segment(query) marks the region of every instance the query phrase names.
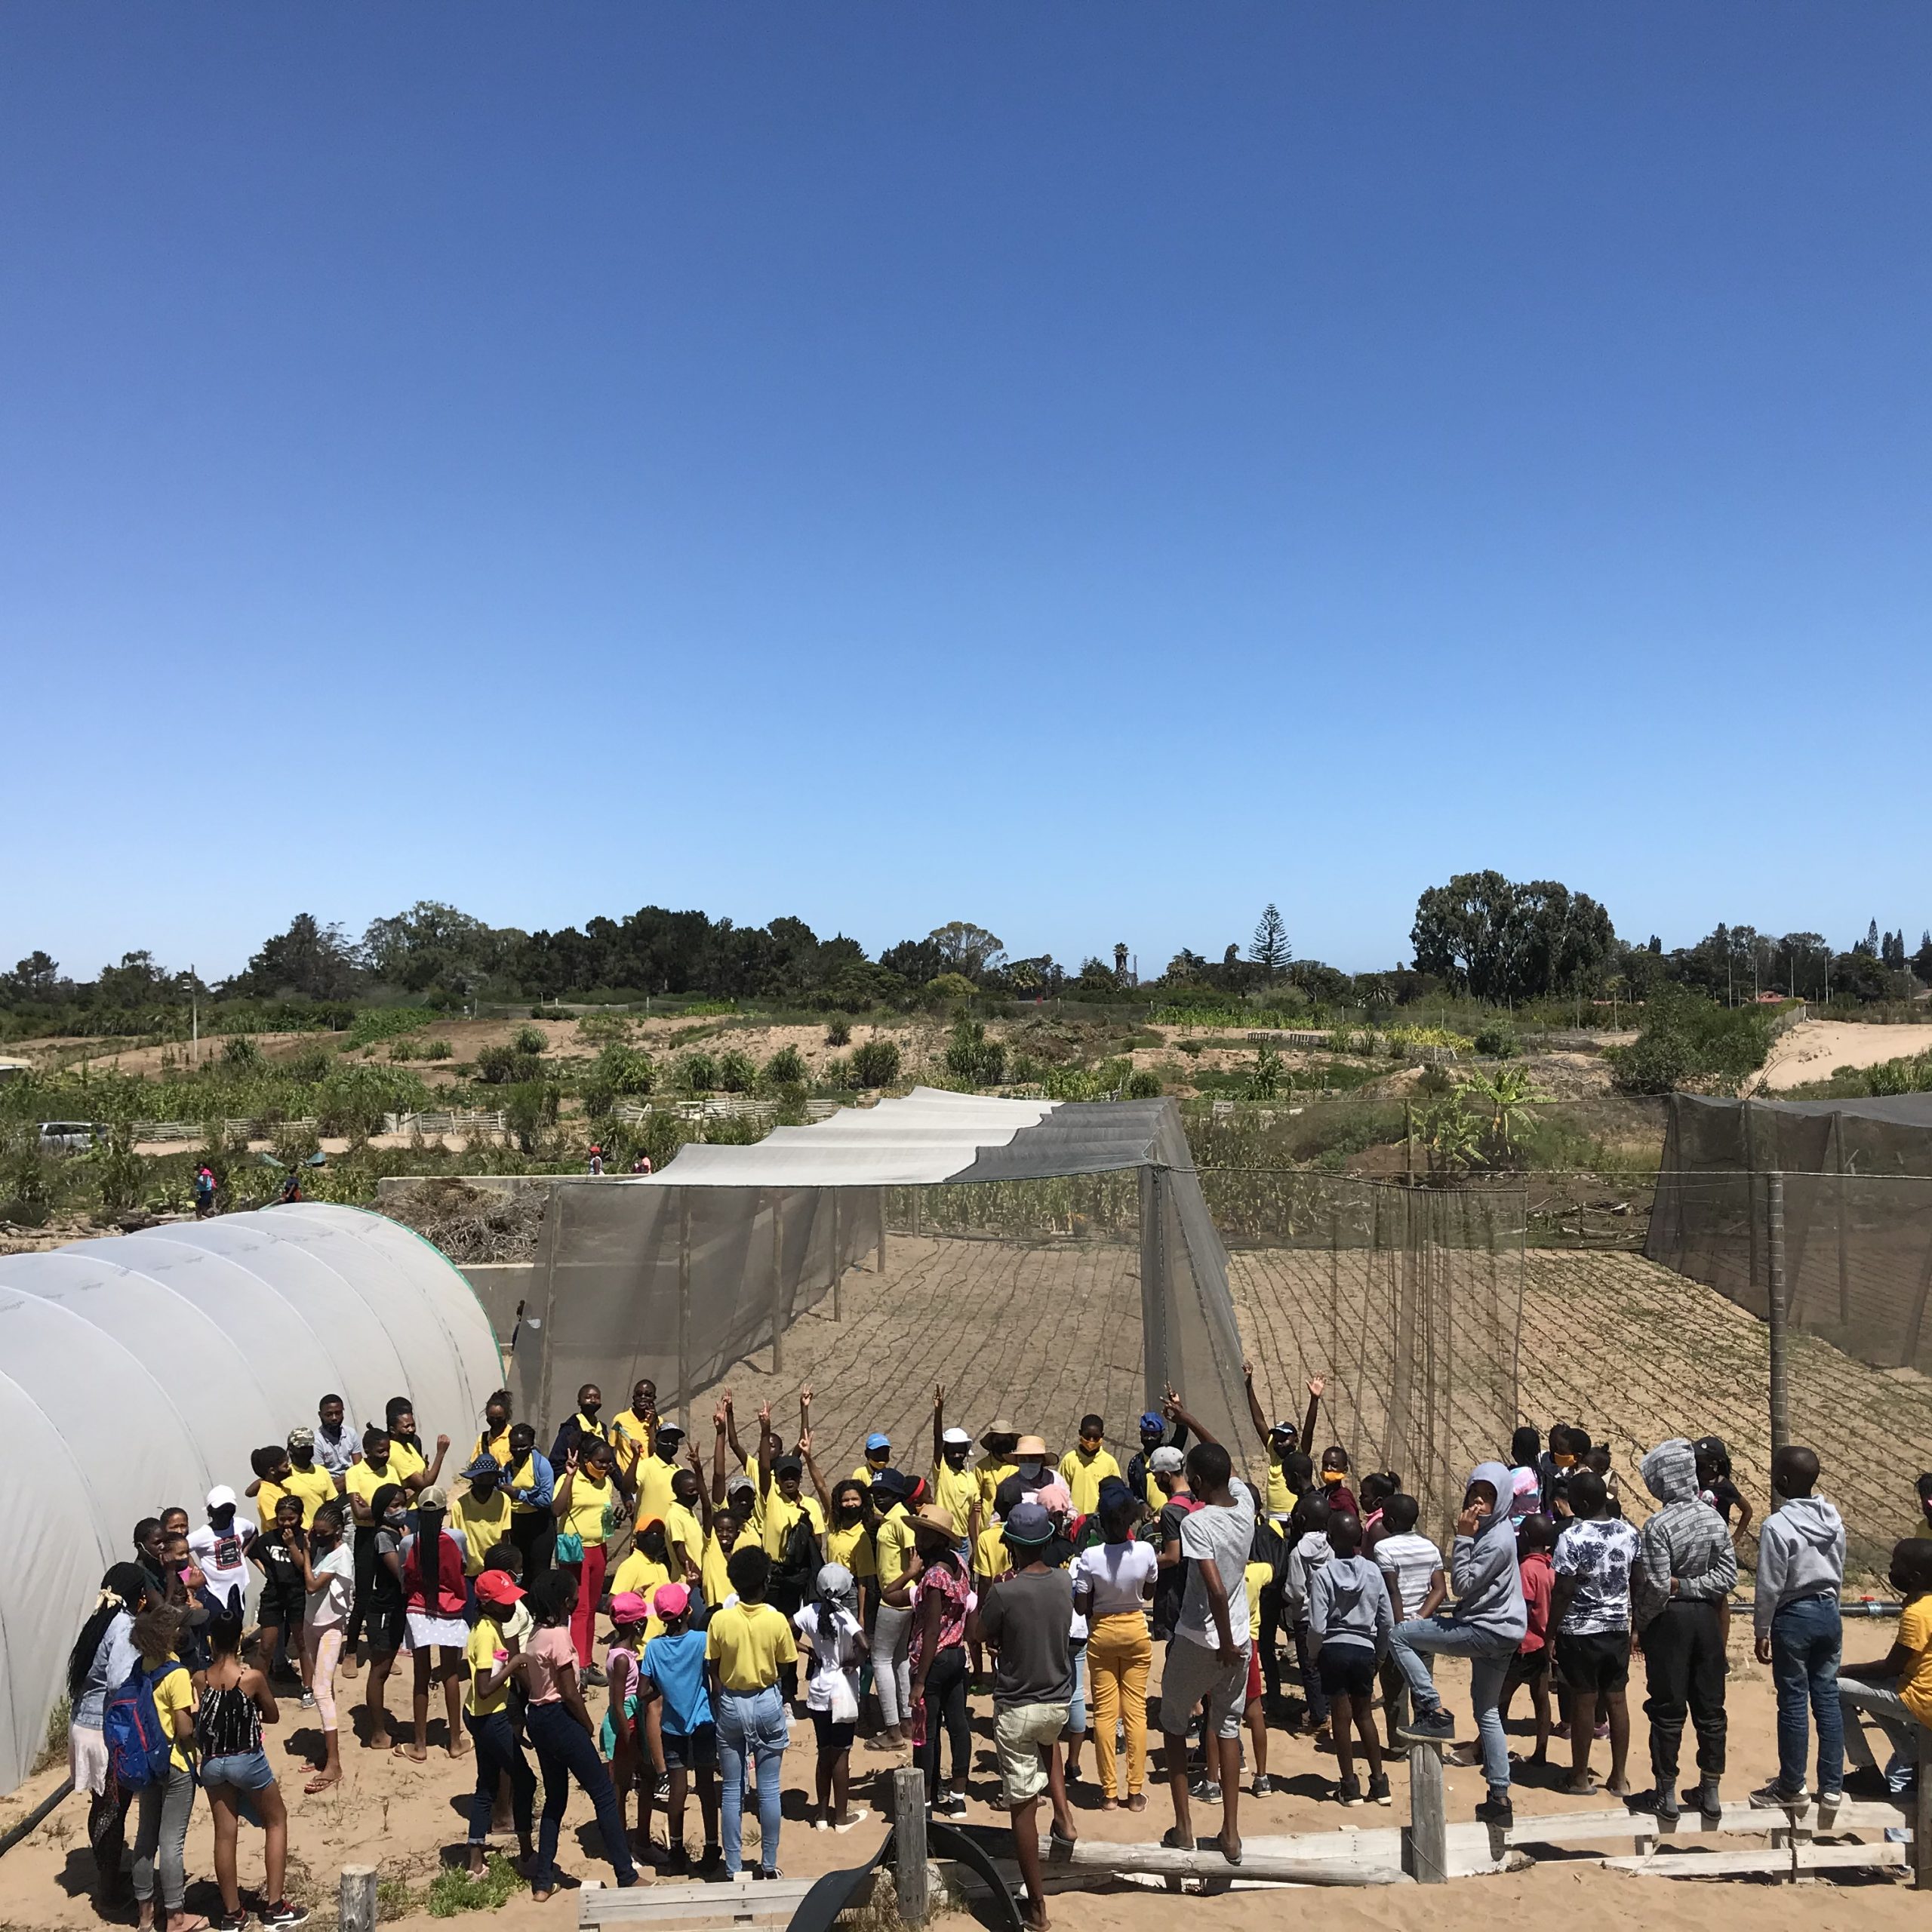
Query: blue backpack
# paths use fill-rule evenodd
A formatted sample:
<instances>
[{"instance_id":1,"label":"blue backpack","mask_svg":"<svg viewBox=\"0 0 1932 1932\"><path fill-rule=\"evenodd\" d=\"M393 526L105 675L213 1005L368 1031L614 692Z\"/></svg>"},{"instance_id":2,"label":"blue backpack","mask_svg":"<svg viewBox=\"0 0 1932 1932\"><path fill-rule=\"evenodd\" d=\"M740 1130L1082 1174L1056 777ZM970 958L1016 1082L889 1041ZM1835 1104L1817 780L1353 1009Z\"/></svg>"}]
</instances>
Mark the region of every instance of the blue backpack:
<instances>
[{"instance_id":1,"label":"blue backpack","mask_svg":"<svg viewBox=\"0 0 1932 1932\"><path fill-rule=\"evenodd\" d=\"M137 1667L125 1682L109 1693L104 1709L103 1730L112 1772L120 1789L137 1790L166 1782L171 1771L173 1739L162 1724L153 1694L155 1684L181 1665L169 1658L150 1672Z\"/></svg>"}]
</instances>

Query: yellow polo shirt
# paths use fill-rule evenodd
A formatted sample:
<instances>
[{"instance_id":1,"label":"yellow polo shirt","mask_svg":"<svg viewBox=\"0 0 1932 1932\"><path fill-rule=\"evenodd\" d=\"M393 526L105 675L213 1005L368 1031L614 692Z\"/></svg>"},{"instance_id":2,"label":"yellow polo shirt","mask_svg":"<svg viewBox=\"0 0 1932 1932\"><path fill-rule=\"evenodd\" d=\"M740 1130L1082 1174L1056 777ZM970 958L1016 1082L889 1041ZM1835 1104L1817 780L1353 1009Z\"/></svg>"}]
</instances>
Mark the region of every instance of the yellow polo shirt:
<instances>
[{"instance_id":1,"label":"yellow polo shirt","mask_svg":"<svg viewBox=\"0 0 1932 1932\"><path fill-rule=\"evenodd\" d=\"M777 1682L782 1665L796 1660L798 1653L790 1623L784 1616L767 1604L746 1604L740 1601L714 1612L706 1628L706 1657L716 1667L719 1683L725 1690L740 1694L755 1693Z\"/></svg>"},{"instance_id":2,"label":"yellow polo shirt","mask_svg":"<svg viewBox=\"0 0 1932 1932\"><path fill-rule=\"evenodd\" d=\"M1057 1468L1070 1493L1073 1511L1078 1515L1091 1514L1097 1507L1100 1481L1108 1476L1120 1477L1120 1466L1112 1454L1103 1448L1090 1457L1077 1446L1063 1457Z\"/></svg>"}]
</instances>

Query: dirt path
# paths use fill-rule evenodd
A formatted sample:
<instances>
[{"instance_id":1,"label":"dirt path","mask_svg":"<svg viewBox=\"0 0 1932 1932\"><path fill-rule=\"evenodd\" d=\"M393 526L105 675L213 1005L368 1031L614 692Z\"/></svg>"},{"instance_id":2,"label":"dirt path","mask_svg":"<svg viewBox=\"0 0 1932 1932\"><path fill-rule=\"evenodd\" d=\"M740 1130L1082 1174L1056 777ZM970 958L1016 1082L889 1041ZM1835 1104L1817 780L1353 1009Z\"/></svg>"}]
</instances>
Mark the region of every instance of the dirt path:
<instances>
[{"instance_id":1,"label":"dirt path","mask_svg":"<svg viewBox=\"0 0 1932 1932\"><path fill-rule=\"evenodd\" d=\"M1915 1057L1932 1051L1932 1025L1883 1025L1807 1020L1795 1024L1775 1041L1764 1066L1745 1090L1777 1092L1828 1079L1841 1069L1864 1069L1895 1058Z\"/></svg>"}]
</instances>

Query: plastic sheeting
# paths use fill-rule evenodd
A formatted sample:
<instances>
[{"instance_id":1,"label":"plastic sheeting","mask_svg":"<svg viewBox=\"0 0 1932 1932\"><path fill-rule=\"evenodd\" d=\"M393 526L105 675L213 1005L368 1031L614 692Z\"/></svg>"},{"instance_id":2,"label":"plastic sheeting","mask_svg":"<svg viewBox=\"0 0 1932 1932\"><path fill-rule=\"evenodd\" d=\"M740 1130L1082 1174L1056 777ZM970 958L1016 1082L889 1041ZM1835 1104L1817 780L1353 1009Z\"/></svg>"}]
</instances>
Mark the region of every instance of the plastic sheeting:
<instances>
[{"instance_id":1,"label":"plastic sheeting","mask_svg":"<svg viewBox=\"0 0 1932 1932\"><path fill-rule=\"evenodd\" d=\"M380 1417L387 1399L408 1393L424 1431L465 1441L500 1377L500 1358L487 1317L460 1273L429 1244L383 1217L326 1204L300 1204L0 1258L0 1429L30 1479L0 1486L0 1532L9 1554L0 1584L0 1789L13 1789L40 1753L50 1714L63 1691L67 1654L106 1567L131 1556L134 1523L177 1503L199 1520L206 1492L218 1483L242 1490L251 1478L250 1452L312 1420L322 1394L341 1392L357 1420Z\"/></svg>"}]
</instances>

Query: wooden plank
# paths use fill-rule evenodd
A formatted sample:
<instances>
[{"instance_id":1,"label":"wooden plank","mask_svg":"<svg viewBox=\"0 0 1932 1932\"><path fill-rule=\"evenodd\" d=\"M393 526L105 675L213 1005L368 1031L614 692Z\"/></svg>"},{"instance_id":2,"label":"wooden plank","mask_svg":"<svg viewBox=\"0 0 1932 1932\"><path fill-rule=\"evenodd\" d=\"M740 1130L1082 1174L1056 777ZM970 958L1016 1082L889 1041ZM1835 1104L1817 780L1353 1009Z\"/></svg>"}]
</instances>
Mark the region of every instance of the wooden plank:
<instances>
[{"instance_id":1,"label":"wooden plank","mask_svg":"<svg viewBox=\"0 0 1932 1932\"><path fill-rule=\"evenodd\" d=\"M1831 1869L1903 1868L1907 1864L1909 1848L1902 1844L1882 1842L1861 1844L1801 1844L1795 1849L1795 1865L1800 1872Z\"/></svg>"},{"instance_id":2,"label":"wooden plank","mask_svg":"<svg viewBox=\"0 0 1932 1932\"><path fill-rule=\"evenodd\" d=\"M1362 1856L1318 1857L1269 1851L1253 1840L1246 1841L1240 1866L1230 1865L1212 1838L1198 1840L1198 1848L1191 1851L1154 1844L1082 1840L1069 1850L1042 1839L1042 1856L1051 1854L1057 1869L1112 1873L1137 1872L1168 1877L1224 1880L1239 1877L1331 1886L1372 1886L1407 1883L1407 1876L1384 1859Z\"/></svg>"},{"instance_id":3,"label":"wooden plank","mask_svg":"<svg viewBox=\"0 0 1932 1932\"><path fill-rule=\"evenodd\" d=\"M580 1891L579 1923L584 1928L615 1924L694 1927L779 1925L787 1924L816 1880L809 1878L757 1881L746 1871L723 1883L653 1884L626 1889L586 1884Z\"/></svg>"},{"instance_id":4,"label":"wooden plank","mask_svg":"<svg viewBox=\"0 0 1932 1932\"><path fill-rule=\"evenodd\" d=\"M1749 1874L1787 1877L1792 1871L1792 1854L1788 1848L1709 1853L1669 1854L1607 1857L1598 1862L1606 1869L1632 1871L1648 1875L1674 1878L1715 1878Z\"/></svg>"},{"instance_id":5,"label":"wooden plank","mask_svg":"<svg viewBox=\"0 0 1932 1932\"><path fill-rule=\"evenodd\" d=\"M1915 1890L1932 1888L1932 1732L1922 1724L1916 1727L1917 1773L1914 1804L1913 1884ZM1932 1281L1932 1251L1928 1251L1926 1277Z\"/></svg>"},{"instance_id":6,"label":"wooden plank","mask_svg":"<svg viewBox=\"0 0 1932 1932\"><path fill-rule=\"evenodd\" d=\"M1447 1883L1450 1872L1441 1750L1438 1744L1411 1743L1407 1752L1411 1818L1404 1846L1402 1869L1414 1881L1425 1885Z\"/></svg>"}]
</instances>

